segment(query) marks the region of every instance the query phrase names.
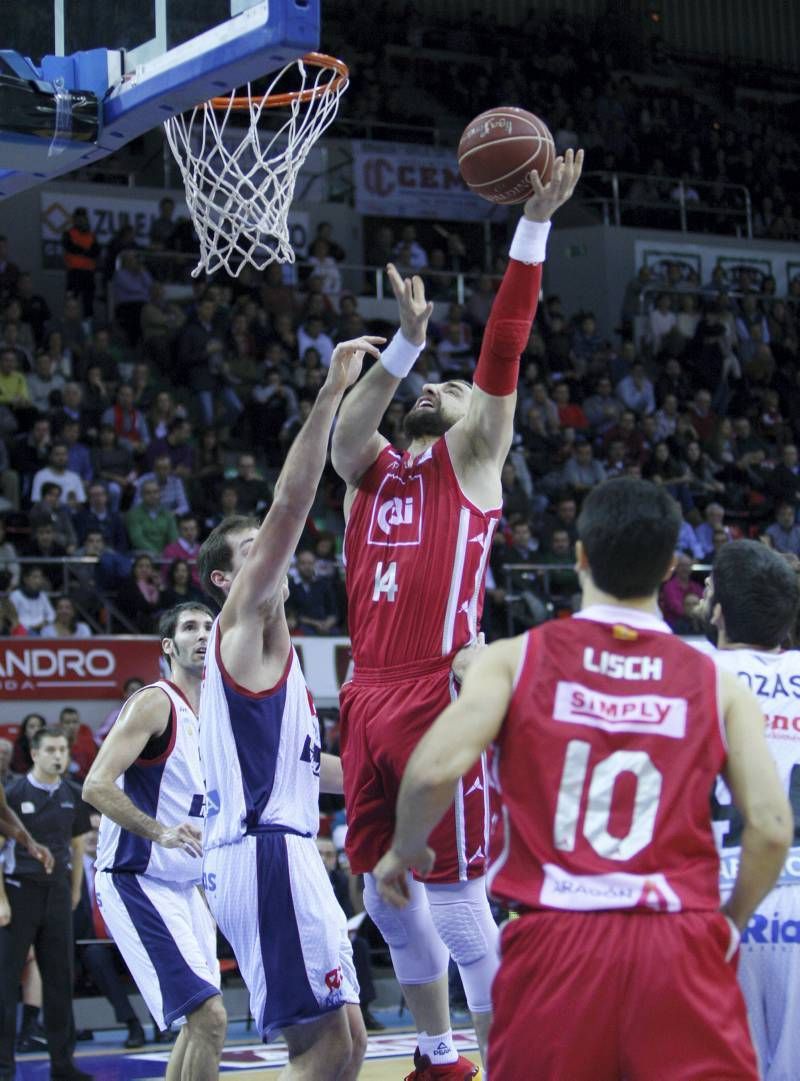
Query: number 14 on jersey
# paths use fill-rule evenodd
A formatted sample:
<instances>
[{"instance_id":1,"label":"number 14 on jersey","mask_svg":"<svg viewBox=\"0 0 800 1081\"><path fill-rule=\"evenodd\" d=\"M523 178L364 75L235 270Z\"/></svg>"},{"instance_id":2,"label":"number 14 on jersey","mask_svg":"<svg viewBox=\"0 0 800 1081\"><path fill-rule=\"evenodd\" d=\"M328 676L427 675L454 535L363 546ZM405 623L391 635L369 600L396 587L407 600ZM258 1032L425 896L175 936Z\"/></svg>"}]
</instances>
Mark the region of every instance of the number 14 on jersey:
<instances>
[{"instance_id":1,"label":"number 14 on jersey","mask_svg":"<svg viewBox=\"0 0 800 1081\"><path fill-rule=\"evenodd\" d=\"M386 596L387 601L394 602L397 591L399 587L396 580L396 571L397 565L395 561L390 562L384 571L384 565L383 561L379 561L376 565L372 601L379 601L382 595Z\"/></svg>"}]
</instances>

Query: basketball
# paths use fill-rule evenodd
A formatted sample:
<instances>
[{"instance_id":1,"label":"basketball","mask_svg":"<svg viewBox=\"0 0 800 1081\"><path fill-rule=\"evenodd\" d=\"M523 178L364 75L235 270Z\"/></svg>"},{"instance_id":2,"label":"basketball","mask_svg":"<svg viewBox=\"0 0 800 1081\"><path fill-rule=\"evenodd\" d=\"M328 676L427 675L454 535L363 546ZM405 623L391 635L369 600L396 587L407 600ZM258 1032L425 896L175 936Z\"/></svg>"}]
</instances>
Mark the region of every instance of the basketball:
<instances>
[{"instance_id":1,"label":"basketball","mask_svg":"<svg viewBox=\"0 0 800 1081\"><path fill-rule=\"evenodd\" d=\"M555 147L553 137L545 123L535 115L518 107L505 106L491 109L479 114L465 128L458 145L458 163L461 174L469 189L491 202L501 204L514 204L523 202L534 193L527 175L536 168L543 184L549 181L555 159Z\"/></svg>"}]
</instances>

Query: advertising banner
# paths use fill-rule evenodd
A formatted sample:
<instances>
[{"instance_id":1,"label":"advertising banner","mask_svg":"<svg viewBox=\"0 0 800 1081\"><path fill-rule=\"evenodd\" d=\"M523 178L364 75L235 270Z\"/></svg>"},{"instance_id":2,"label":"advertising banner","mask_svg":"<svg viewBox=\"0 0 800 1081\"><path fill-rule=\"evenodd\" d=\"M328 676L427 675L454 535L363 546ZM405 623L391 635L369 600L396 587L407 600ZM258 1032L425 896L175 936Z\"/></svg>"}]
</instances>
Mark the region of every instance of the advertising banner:
<instances>
[{"instance_id":1,"label":"advertising banner","mask_svg":"<svg viewBox=\"0 0 800 1081\"><path fill-rule=\"evenodd\" d=\"M470 192L460 176L454 149L428 146L354 140L352 145L355 192L355 209L361 213L377 216L460 221L504 220L508 209L494 205Z\"/></svg>"},{"instance_id":2,"label":"advertising banner","mask_svg":"<svg viewBox=\"0 0 800 1081\"><path fill-rule=\"evenodd\" d=\"M0 638L0 689L4 702L18 701L119 699L126 680L135 676L147 683L159 679L160 640L155 637L121 636L83 639L49 639L32 637Z\"/></svg>"},{"instance_id":3,"label":"advertising banner","mask_svg":"<svg viewBox=\"0 0 800 1081\"><path fill-rule=\"evenodd\" d=\"M144 248L148 247L150 229L154 219L158 217L161 193L137 196L111 195L98 190L98 194L62 190L41 190L40 195L40 227L42 250L42 264L45 269L59 269L63 267L62 234L69 226L76 206L87 209L90 225L100 246L106 246L115 233L125 225L133 226L137 246ZM303 211L290 211L288 217L291 242L298 256L305 254L309 236L309 215ZM175 193L175 221L187 217L186 208L181 195Z\"/></svg>"}]
</instances>

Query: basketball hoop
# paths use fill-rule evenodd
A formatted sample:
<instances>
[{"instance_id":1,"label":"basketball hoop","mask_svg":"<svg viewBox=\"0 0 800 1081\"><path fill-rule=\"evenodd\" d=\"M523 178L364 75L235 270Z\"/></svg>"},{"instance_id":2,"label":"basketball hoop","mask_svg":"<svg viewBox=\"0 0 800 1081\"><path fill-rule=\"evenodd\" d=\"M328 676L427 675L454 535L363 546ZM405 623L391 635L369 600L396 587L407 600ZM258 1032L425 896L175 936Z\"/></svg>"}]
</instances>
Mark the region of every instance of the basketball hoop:
<instances>
[{"instance_id":1,"label":"basketball hoop","mask_svg":"<svg viewBox=\"0 0 800 1081\"><path fill-rule=\"evenodd\" d=\"M185 114L173 116L164 123L166 137L183 176L188 209L200 242L200 261L191 273L193 277L223 269L236 278L247 263L260 270L272 263L295 263L295 254L290 242L287 218L299 172L311 148L334 119L350 73L343 62L326 54L310 53L286 65L271 81L266 93L253 94L249 83L243 95L231 94L215 98ZM273 130L260 129L261 118L278 109L288 109L288 116ZM300 80L299 90L279 91L279 85L289 74ZM250 118L244 133L233 123L242 112Z\"/></svg>"}]
</instances>

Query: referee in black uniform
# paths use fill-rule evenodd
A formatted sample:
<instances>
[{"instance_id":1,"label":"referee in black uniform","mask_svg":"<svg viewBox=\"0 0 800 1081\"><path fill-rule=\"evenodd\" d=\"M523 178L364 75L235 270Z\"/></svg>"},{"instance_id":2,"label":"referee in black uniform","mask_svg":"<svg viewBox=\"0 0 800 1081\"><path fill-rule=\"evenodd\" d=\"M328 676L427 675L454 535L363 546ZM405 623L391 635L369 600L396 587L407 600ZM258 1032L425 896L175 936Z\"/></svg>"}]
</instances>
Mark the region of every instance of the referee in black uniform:
<instances>
[{"instance_id":1,"label":"referee in black uniform","mask_svg":"<svg viewBox=\"0 0 800 1081\"><path fill-rule=\"evenodd\" d=\"M92 1076L78 1069L73 1060L75 1030L72 1007L74 951L72 921L73 898L79 898L83 868L78 843L73 867L73 842L91 829L90 808L82 801L80 786L62 777L69 763L68 740L60 728L42 728L31 740L33 768L27 775L11 783L5 792L8 804L37 841L51 850L54 866L49 875L40 860L16 845L13 868L6 866L5 884L11 910L11 923L0 929L0 1081L10 1081L15 1073L14 1052L17 1006L21 973L31 944L34 948L43 983L43 1017L51 1063L51 1081L87 1081Z\"/></svg>"}]
</instances>

